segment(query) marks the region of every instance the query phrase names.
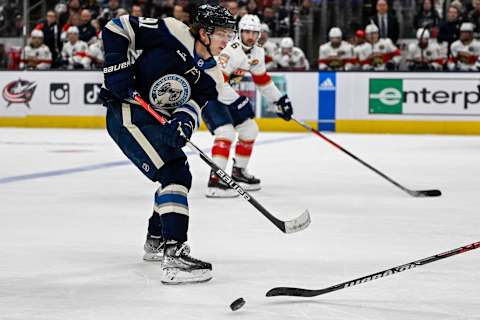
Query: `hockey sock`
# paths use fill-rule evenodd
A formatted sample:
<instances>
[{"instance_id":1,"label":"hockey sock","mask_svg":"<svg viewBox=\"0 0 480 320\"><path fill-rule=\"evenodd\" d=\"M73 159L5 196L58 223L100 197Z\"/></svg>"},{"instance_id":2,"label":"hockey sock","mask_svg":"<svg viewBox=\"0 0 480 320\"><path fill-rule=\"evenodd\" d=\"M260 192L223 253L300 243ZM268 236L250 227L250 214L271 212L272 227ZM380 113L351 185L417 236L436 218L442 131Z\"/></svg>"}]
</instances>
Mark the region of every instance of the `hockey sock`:
<instances>
[{"instance_id":1,"label":"hockey sock","mask_svg":"<svg viewBox=\"0 0 480 320\"><path fill-rule=\"evenodd\" d=\"M212 157L214 161L220 168L224 170L226 168L229 156L231 144L232 144L232 141L228 140L228 139L216 138L212 149Z\"/></svg>"},{"instance_id":2,"label":"hockey sock","mask_svg":"<svg viewBox=\"0 0 480 320\"><path fill-rule=\"evenodd\" d=\"M162 189L158 189L155 195L155 201L154 210L160 217L162 229L162 235L164 239L175 240L181 242L187 241L187 236L189 217L189 212L187 196L188 194L188 189L184 186L177 184L170 184Z\"/></svg>"},{"instance_id":3,"label":"hockey sock","mask_svg":"<svg viewBox=\"0 0 480 320\"><path fill-rule=\"evenodd\" d=\"M253 149L253 147L255 140L245 140L239 139L236 145L235 166L241 168L246 168L250 159Z\"/></svg>"}]
</instances>

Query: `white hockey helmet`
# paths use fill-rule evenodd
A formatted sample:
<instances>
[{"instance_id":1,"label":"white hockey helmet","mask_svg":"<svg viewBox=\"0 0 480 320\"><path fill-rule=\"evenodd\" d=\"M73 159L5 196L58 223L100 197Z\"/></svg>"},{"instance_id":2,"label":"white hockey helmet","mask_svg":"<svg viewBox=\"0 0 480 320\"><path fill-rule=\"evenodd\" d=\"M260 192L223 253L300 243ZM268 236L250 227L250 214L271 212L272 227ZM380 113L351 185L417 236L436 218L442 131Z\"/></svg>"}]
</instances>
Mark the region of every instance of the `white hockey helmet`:
<instances>
[{"instance_id":1,"label":"white hockey helmet","mask_svg":"<svg viewBox=\"0 0 480 320\"><path fill-rule=\"evenodd\" d=\"M366 26L365 31L366 34L369 34L377 32L378 34L379 30L378 27L374 24L370 24Z\"/></svg>"},{"instance_id":2,"label":"white hockey helmet","mask_svg":"<svg viewBox=\"0 0 480 320\"><path fill-rule=\"evenodd\" d=\"M260 20L257 15L247 14L240 19L238 26L239 32L240 33L244 30L254 31L259 32L261 31L261 25Z\"/></svg>"},{"instance_id":3,"label":"white hockey helmet","mask_svg":"<svg viewBox=\"0 0 480 320\"><path fill-rule=\"evenodd\" d=\"M34 37L39 38L44 38L44 33L40 30L36 29L31 32L31 37L34 38Z\"/></svg>"},{"instance_id":4,"label":"white hockey helmet","mask_svg":"<svg viewBox=\"0 0 480 320\"><path fill-rule=\"evenodd\" d=\"M261 26L261 32L265 32L270 33L270 29L268 25L266 23L262 23Z\"/></svg>"},{"instance_id":5,"label":"white hockey helmet","mask_svg":"<svg viewBox=\"0 0 480 320\"><path fill-rule=\"evenodd\" d=\"M281 39L280 44L280 48L285 49L289 48L293 48L294 44L293 39L290 37L285 37Z\"/></svg>"},{"instance_id":6,"label":"white hockey helmet","mask_svg":"<svg viewBox=\"0 0 480 320\"><path fill-rule=\"evenodd\" d=\"M67 34L73 33L74 34L79 34L79 29L75 26L70 26L67 30Z\"/></svg>"},{"instance_id":7,"label":"white hockey helmet","mask_svg":"<svg viewBox=\"0 0 480 320\"><path fill-rule=\"evenodd\" d=\"M475 27L473 23L469 22L465 22L461 24L460 31L463 32L473 32Z\"/></svg>"},{"instance_id":8,"label":"white hockey helmet","mask_svg":"<svg viewBox=\"0 0 480 320\"><path fill-rule=\"evenodd\" d=\"M329 32L328 37L329 35L329 39L334 38L342 38L342 32L340 28L336 27L332 27Z\"/></svg>"},{"instance_id":9,"label":"white hockey helmet","mask_svg":"<svg viewBox=\"0 0 480 320\"><path fill-rule=\"evenodd\" d=\"M417 30L416 37L418 40L425 39L430 39L430 33L428 29L420 28Z\"/></svg>"}]
</instances>

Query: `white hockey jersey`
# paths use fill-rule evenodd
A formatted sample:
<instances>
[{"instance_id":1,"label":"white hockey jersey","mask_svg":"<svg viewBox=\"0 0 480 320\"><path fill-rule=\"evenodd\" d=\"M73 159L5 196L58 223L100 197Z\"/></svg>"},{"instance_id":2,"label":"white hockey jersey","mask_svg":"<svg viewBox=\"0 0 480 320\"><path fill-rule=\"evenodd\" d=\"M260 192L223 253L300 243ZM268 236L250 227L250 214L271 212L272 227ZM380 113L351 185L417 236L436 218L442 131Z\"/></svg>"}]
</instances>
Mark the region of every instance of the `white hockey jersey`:
<instances>
[{"instance_id":1,"label":"white hockey jersey","mask_svg":"<svg viewBox=\"0 0 480 320\"><path fill-rule=\"evenodd\" d=\"M427 47L423 48L420 47L418 42L411 43L408 48L406 59L408 65L421 64L426 64L430 65L433 69L437 70L441 70L443 65L445 61L445 57L441 53L441 49L439 45L433 41L429 41Z\"/></svg>"},{"instance_id":2,"label":"white hockey jersey","mask_svg":"<svg viewBox=\"0 0 480 320\"><path fill-rule=\"evenodd\" d=\"M265 62L265 53L263 47L256 45L246 53L238 40L229 43L225 49L223 49L218 58L221 69L223 73L225 82L223 90L219 96L219 101L227 105L232 103L239 98L238 93L232 88L231 83L239 83L245 74L248 72L250 73L254 82L258 87L261 93L273 102L278 101L282 95L275 85L266 71Z\"/></svg>"},{"instance_id":3,"label":"white hockey jersey","mask_svg":"<svg viewBox=\"0 0 480 320\"><path fill-rule=\"evenodd\" d=\"M62 52L61 52L63 60L68 61L68 69L74 69L74 65L81 65L85 69L90 69L90 60L87 56L88 52L88 46L86 42L79 40L73 44L70 42L66 42L63 46Z\"/></svg>"},{"instance_id":4,"label":"white hockey jersey","mask_svg":"<svg viewBox=\"0 0 480 320\"><path fill-rule=\"evenodd\" d=\"M273 59L275 52L277 49L277 45L273 42L269 40L266 40L268 41L261 46L264 48L265 54L265 62L266 70L270 70L275 69L276 65Z\"/></svg>"},{"instance_id":5,"label":"white hockey jersey","mask_svg":"<svg viewBox=\"0 0 480 320\"><path fill-rule=\"evenodd\" d=\"M379 71L386 70L386 62L392 62L397 65L399 64L401 58L400 54L400 50L396 47L390 39L386 38L381 38L374 44L369 43L365 43L357 47L355 51L361 70L374 70Z\"/></svg>"},{"instance_id":6,"label":"white hockey jersey","mask_svg":"<svg viewBox=\"0 0 480 320\"><path fill-rule=\"evenodd\" d=\"M480 62L479 58L480 54L480 41L474 39L467 44L464 43L460 40L453 42L450 47L451 55L448 62L448 67L450 70L471 71L476 71L480 70Z\"/></svg>"},{"instance_id":7,"label":"white hockey jersey","mask_svg":"<svg viewBox=\"0 0 480 320\"><path fill-rule=\"evenodd\" d=\"M89 63L92 68L101 68L104 62L104 56L103 41L99 40L90 45L87 52L87 56L90 61Z\"/></svg>"},{"instance_id":8,"label":"white hockey jersey","mask_svg":"<svg viewBox=\"0 0 480 320\"><path fill-rule=\"evenodd\" d=\"M297 71L304 71L309 70L310 66L308 61L305 56L305 55L301 49L297 47L293 47L291 54L283 54L281 48L277 49L274 55L274 61L279 68L296 70Z\"/></svg>"},{"instance_id":9,"label":"white hockey jersey","mask_svg":"<svg viewBox=\"0 0 480 320\"><path fill-rule=\"evenodd\" d=\"M351 70L353 66L353 46L346 41L342 41L338 47L333 47L330 41L320 46L319 51L319 57L318 66L319 70Z\"/></svg>"},{"instance_id":10,"label":"white hockey jersey","mask_svg":"<svg viewBox=\"0 0 480 320\"><path fill-rule=\"evenodd\" d=\"M20 69L32 69L41 70L50 69L52 62L52 55L50 49L43 43L40 47L35 48L30 45L28 45L22 50L21 55Z\"/></svg>"}]
</instances>

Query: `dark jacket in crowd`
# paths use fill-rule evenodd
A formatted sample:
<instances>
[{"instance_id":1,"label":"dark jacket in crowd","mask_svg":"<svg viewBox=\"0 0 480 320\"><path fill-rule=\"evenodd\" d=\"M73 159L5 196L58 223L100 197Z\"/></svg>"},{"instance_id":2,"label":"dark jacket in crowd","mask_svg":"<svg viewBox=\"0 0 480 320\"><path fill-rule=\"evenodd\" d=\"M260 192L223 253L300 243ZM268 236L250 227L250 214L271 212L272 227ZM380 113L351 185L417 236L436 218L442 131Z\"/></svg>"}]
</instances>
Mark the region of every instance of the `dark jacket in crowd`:
<instances>
[{"instance_id":1,"label":"dark jacket in crowd","mask_svg":"<svg viewBox=\"0 0 480 320\"><path fill-rule=\"evenodd\" d=\"M62 43L60 37L62 31L60 27L59 27L57 23L50 25L44 20L37 24L34 28L42 31L44 35L44 44L51 50L53 62L57 60L58 55L61 51L62 47Z\"/></svg>"},{"instance_id":2,"label":"dark jacket in crowd","mask_svg":"<svg viewBox=\"0 0 480 320\"><path fill-rule=\"evenodd\" d=\"M420 10L414 18L414 27L416 31L418 28L427 27L425 26L434 27L440 25L441 19L437 11L433 7L430 11L426 12L424 10Z\"/></svg>"},{"instance_id":3,"label":"dark jacket in crowd","mask_svg":"<svg viewBox=\"0 0 480 320\"><path fill-rule=\"evenodd\" d=\"M88 43L91 39L91 38L96 36L96 29L92 26L90 22L87 23L82 25L81 25L77 28L79 28L79 39Z\"/></svg>"},{"instance_id":4,"label":"dark jacket in crowd","mask_svg":"<svg viewBox=\"0 0 480 320\"><path fill-rule=\"evenodd\" d=\"M399 37L399 24L397 19L394 15L389 13L387 16L387 37L391 39L394 44L396 43ZM378 20L378 16L376 13L374 16L370 17L369 22L366 24L370 24L370 21L373 21L375 25L376 24L379 29L379 33L380 32L380 28L381 26L379 21Z\"/></svg>"},{"instance_id":5,"label":"dark jacket in crowd","mask_svg":"<svg viewBox=\"0 0 480 320\"><path fill-rule=\"evenodd\" d=\"M439 30L438 39L437 39L439 43L446 42L448 42L449 47L452 42L456 41L459 37L459 31L461 22L459 20L452 22L450 22L446 21L441 24Z\"/></svg>"}]
</instances>

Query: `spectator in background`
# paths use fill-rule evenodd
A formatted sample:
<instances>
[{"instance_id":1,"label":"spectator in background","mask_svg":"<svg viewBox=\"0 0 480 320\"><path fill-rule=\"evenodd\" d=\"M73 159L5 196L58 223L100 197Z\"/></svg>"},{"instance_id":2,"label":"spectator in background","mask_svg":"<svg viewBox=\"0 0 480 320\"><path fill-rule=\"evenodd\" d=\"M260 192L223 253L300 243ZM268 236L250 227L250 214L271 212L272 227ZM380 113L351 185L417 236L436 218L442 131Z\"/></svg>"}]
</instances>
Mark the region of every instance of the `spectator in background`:
<instances>
[{"instance_id":1,"label":"spectator in background","mask_svg":"<svg viewBox=\"0 0 480 320\"><path fill-rule=\"evenodd\" d=\"M480 41L473 38L474 29L474 25L470 22L466 22L461 24L460 31L460 39L452 43L451 48L451 52L450 56L448 60L448 69L454 71L452 70L465 71L480 71L480 63L479 59L480 55Z\"/></svg>"},{"instance_id":2,"label":"spectator in background","mask_svg":"<svg viewBox=\"0 0 480 320\"><path fill-rule=\"evenodd\" d=\"M68 29L72 26L78 27L81 23L81 19L79 14L72 14L71 16L70 14L68 21L63 26L61 36L61 40L64 42L68 40L67 37L67 33Z\"/></svg>"},{"instance_id":3,"label":"spectator in background","mask_svg":"<svg viewBox=\"0 0 480 320\"><path fill-rule=\"evenodd\" d=\"M290 23L289 12L284 8L283 4L283 0L272 0L272 8L274 12L276 24L276 36L284 37L289 35L290 27Z\"/></svg>"},{"instance_id":4,"label":"spectator in background","mask_svg":"<svg viewBox=\"0 0 480 320\"><path fill-rule=\"evenodd\" d=\"M294 46L293 39L289 37L285 37L280 41L280 46L277 50L274 56L274 60L279 70L292 71L306 71L310 69L309 63L305 56L304 52L299 48Z\"/></svg>"},{"instance_id":5,"label":"spectator in background","mask_svg":"<svg viewBox=\"0 0 480 320\"><path fill-rule=\"evenodd\" d=\"M58 23L59 21L59 26L63 27L66 24L71 20L71 16L74 15L79 15L80 13L80 1L78 0L70 0L68 3L66 11L62 12L59 16Z\"/></svg>"},{"instance_id":6,"label":"spectator in background","mask_svg":"<svg viewBox=\"0 0 480 320\"><path fill-rule=\"evenodd\" d=\"M228 0L230 1L226 2L226 7L235 19L236 19L238 25L238 22L240 19L238 12L239 14L239 6L237 1L235 0Z\"/></svg>"},{"instance_id":7,"label":"spectator in background","mask_svg":"<svg viewBox=\"0 0 480 320\"><path fill-rule=\"evenodd\" d=\"M449 49L451 44L459 38L459 30L461 22L459 18L460 17L460 13L458 8L454 6L450 6L447 11L446 21L441 24L439 30L438 38L437 39L439 43L446 42Z\"/></svg>"},{"instance_id":8,"label":"spectator in background","mask_svg":"<svg viewBox=\"0 0 480 320\"><path fill-rule=\"evenodd\" d=\"M142 9L140 5L133 4L131 8L130 15L136 17L141 17L143 16L142 11Z\"/></svg>"},{"instance_id":9,"label":"spectator in background","mask_svg":"<svg viewBox=\"0 0 480 320\"><path fill-rule=\"evenodd\" d=\"M271 70L275 68L276 66L275 62L273 61L273 57L277 49L277 45L269 39L269 35L270 31L269 26L262 22L261 27L261 31L260 36L258 40L258 44L264 48L265 56L265 62L266 70Z\"/></svg>"},{"instance_id":10,"label":"spectator in background","mask_svg":"<svg viewBox=\"0 0 480 320\"><path fill-rule=\"evenodd\" d=\"M336 27L332 27L329 32L329 39L330 41L320 46L319 51L318 70L334 70L336 71L341 70L352 70L353 66L353 49L352 45L347 42L342 40L343 35L341 29Z\"/></svg>"},{"instance_id":11,"label":"spectator in background","mask_svg":"<svg viewBox=\"0 0 480 320\"><path fill-rule=\"evenodd\" d=\"M52 60L57 61L60 50L61 52L62 44L60 40L61 30L57 22L57 14L54 10L49 10L46 15L46 19L37 24L34 29L43 31L44 38L43 42L49 49L52 55Z\"/></svg>"},{"instance_id":12,"label":"spectator in background","mask_svg":"<svg viewBox=\"0 0 480 320\"><path fill-rule=\"evenodd\" d=\"M79 39L79 29L75 26L71 26L67 31L67 35L68 41L64 45L62 51L62 65L68 69L89 69L90 65L90 59L88 59L87 54L88 47L87 43Z\"/></svg>"},{"instance_id":13,"label":"spectator in background","mask_svg":"<svg viewBox=\"0 0 480 320\"><path fill-rule=\"evenodd\" d=\"M366 35L364 30L360 29L355 32L355 36L353 41L354 49L353 47L354 65L354 69L359 70L367 69L363 66L368 63L368 55L371 54L371 44L366 41Z\"/></svg>"},{"instance_id":14,"label":"spectator in background","mask_svg":"<svg viewBox=\"0 0 480 320\"><path fill-rule=\"evenodd\" d=\"M103 42L100 33L99 35L96 39L89 47L87 53L87 57L89 60L89 64L92 69L101 69L103 65L104 61L104 53Z\"/></svg>"},{"instance_id":15,"label":"spectator in background","mask_svg":"<svg viewBox=\"0 0 480 320\"><path fill-rule=\"evenodd\" d=\"M260 12L258 8L258 6L256 0L249 0L246 7L248 14L250 14L260 16Z\"/></svg>"},{"instance_id":16,"label":"spectator in background","mask_svg":"<svg viewBox=\"0 0 480 320\"><path fill-rule=\"evenodd\" d=\"M23 48L21 55L20 69L27 70L41 70L50 69L52 62L52 55L48 47L43 43L44 35L41 30L33 30L31 34L30 42L27 46Z\"/></svg>"},{"instance_id":17,"label":"spectator in background","mask_svg":"<svg viewBox=\"0 0 480 320\"><path fill-rule=\"evenodd\" d=\"M434 0L423 0L421 4L420 8L417 14L414 18L414 27L416 30L420 28L426 28L424 27L432 28L438 31L438 27L440 23L440 17L437 11L434 7L432 1Z\"/></svg>"},{"instance_id":18,"label":"spectator in background","mask_svg":"<svg viewBox=\"0 0 480 320\"><path fill-rule=\"evenodd\" d=\"M83 8L85 9L89 9L89 10L91 14L92 18L96 19L99 15L101 11L101 10L99 5L100 1L94 0L83 0Z\"/></svg>"},{"instance_id":19,"label":"spectator in background","mask_svg":"<svg viewBox=\"0 0 480 320\"><path fill-rule=\"evenodd\" d=\"M473 9L468 13L467 17L468 21L474 23L475 26L474 35L476 38L480 37L480 0L472 0Z\"/></svg>"},{"instance_id":20,"label":"spectator in background","mask_svg":"<svg viewBox=\"0 0 480 320\"><path fill-rule=\"evenodd\" d=\"M246 6L242 6L239 8L238 15L239 19L240 19L247 14L248 14L248 11Z\"/></svg>"},{"instance_id":21,"label":"spectator in background","mask_svg":"<svg viewBox=\"0 0 480 320\"><path fill-rule=\"evenodd\" d=\"M263 15L260 20L264 22L263 23L267 24L270 30L270 36L275 37L279 36L278 35L276 31L277 30L275 18L275 14L274 10L270 7L265 7L263 11Z\"/></svg>"},{"instance_id":22,"label":"spectator in background","mask_svg":"<svg viewBox=\"0 0 480 320\"><path fill-rule=\"evenodd\" d=\"M8 65L8 56L5 49L5 45L2 43L0 43L0 69L7 69Z\"/></svg>"},{"instance_id":23,"label":"spectator in background","mask_svg":"<svg viewBox=\"0 0 480 320\"><path fill-rule=\"evenodd\" d=\"M394 43L396 43L399 37L399 24L397 18L393 14L389 13L389 7L386 0L378 0L376 4L376 9L377 13L369 19L379 28L379 34L381 39L388 38Z\"/></svg>"},{"instance_id":24,"label":"spectator in background","mask_svg":"<svg viewBox=\"0 0 480 320\"><path fill-rule=\"evenodd\" d=\"M80 18L81 22L79 26L78 26L80 34L79 35L80 40L84 41L88 43L92 40L92 38L96 37L96 31L95 27L91 24L92 17L91 13L89 9L84 9L81 11Z\"/></svg>"},{"instance_id":25,"label":"spectator in background","mask_svg":"<svg viewBox=\"0 0 480 320\"><path fill-rule=\"evenodd\" d=\"M401 55L400 51L393 43L391 39L387 38L380 38L379 29L375 24L369 24L365 30L366 38L369 45L362 46L362 50L358 52L358 61L361 66L362 70L374 70L376 71L393 70L397 69L401 59Z\"/></svg>"},{"instance_id":26,"label":"spectator in background","mask_svg":"<svg viewBox=\"0 0 480 320\"><path fill-rule=\"evenodd\" d=\"M442 56L440 48L437 43L430 41L430 33L428 29L424 28L419 28L416 33L416 37L418 41L409 44L408 49L406 60L409 71L426 71L424 70L433 71L441 71L445 62L445 57Z\"/></svg>"},{"instance_id":27,"label":"spectator in background","mask_svg":"<svg viewBox=\"0 0 480 320\"><path fill-rule=\"evenodd\" d=\"M183 21L184 15L183 7L179 5L175 5L173 9L173 17L178 20Z\"/></svg>"}]
</instances>

